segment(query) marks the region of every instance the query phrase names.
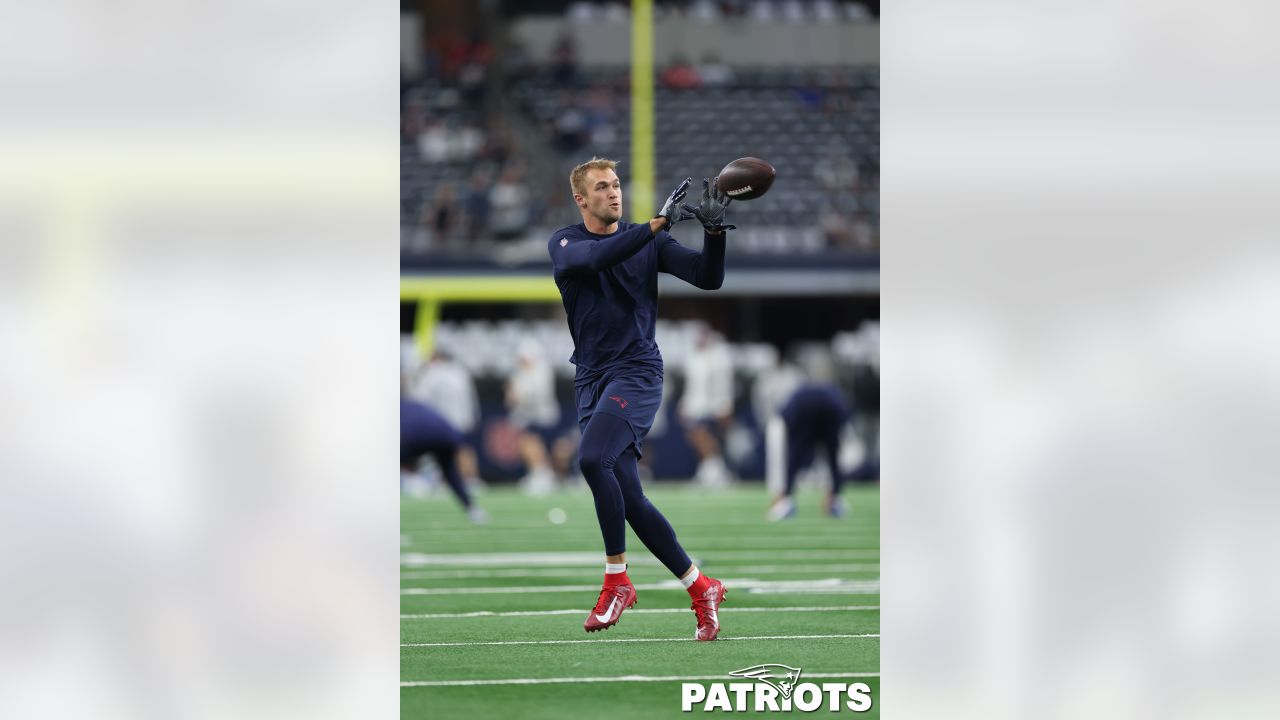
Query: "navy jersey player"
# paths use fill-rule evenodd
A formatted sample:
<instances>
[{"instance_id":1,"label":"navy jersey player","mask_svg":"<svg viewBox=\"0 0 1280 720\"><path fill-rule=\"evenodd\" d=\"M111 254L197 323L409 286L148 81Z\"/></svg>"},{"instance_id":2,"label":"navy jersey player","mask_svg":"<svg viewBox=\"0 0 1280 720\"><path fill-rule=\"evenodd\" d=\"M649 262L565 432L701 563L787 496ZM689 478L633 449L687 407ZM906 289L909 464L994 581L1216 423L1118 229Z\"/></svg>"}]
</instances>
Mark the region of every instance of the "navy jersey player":
<instances>
[{"instance_id":1,"label":"navy jersey player","mask_svg":"<svg viewBox=\"0 0 1280 720\"><path fill-rule=\"evenodd\" d=\"M821 448L831 473L832 483L826 502L827 513L833 517L843 517L847 511L840 494L844 479L838 466L838 457L840 433L850 415L840 389L832 385L811 383L799 386L792 394L779 412L786 429L785 452L785 486L781 495L774 500L768 515L772 521L794 517L795 507L793 496L796 477L799 470L813 462L817 450Z\"/></svg>"},{"instance_id":2,"label":"navy jersey player","mask_svg":"<svg viewBox=\"0 0 1280 720\"><path fill-rule=\"evenodd\" d=\"M465 443L465 437L441 415L429 406L402 397L400 403L400 462L403 469L412 471L424 455L431 455L438 465L445 480L473 522L482 523L487 520L487 514L473 502L458 471L456 459L459 448Z\"/></svg>"},{"instance_id":3,"label":"navy jersey player","mask_svg":"<svg viewBox=\"0 0 1280 720\"><path fill-rule=\"evenodd\" d=\"M697 621L696 640L715 640L719 629L717 610L726 593L722 582L700 573L679 543L669 522L642 492L637 462L662 397L663 362L655 341L658 272L666 272L707 291L719 288L724 278L726 226L723 221L730 200L706 179L700 205L680 205L692 180L685 179L650 222L622 222L622 191L614 161L595 158L573 169L569 182L583 222L560 229L549 240L548 248L573 340L577 413L581 432L580 465L594 498L605 549L605 580L597 603L583 624L588 633L613 626L636 599L636 591L626 573L625 524L629 524L643 543L689 591ZM705 230L701 253L681 245L667 232L675 222L697 218Z\"/></svg>"}]
</instances>

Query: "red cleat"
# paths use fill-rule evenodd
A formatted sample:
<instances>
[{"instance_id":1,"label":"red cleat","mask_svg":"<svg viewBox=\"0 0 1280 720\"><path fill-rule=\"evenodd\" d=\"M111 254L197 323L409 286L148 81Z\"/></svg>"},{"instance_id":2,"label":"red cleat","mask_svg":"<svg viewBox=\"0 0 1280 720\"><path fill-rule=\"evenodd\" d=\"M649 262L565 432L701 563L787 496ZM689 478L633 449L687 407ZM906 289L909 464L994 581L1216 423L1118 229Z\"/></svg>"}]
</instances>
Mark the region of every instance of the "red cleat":
<instances>
[{"instance_id":1,"label":"red cleat","mask_svg":"<svg viewBox=\"0 0 1280 720\"><path fill-rule=\"evenodd\" d=\"M588 633L606 629L617 623L623 611L636 605L636 592L632 584L619 584L604 586L594 608L584 623L584 628Z\"/></svg>"},{"instance_id":2,"label":"red cleat","mask_svg":"<svg viewBox=\"0 0 1280 720\"><path fill-rule=\"evenodd\" d=\"M726 589L723 583L713 578L708 577L709 586L699 597L695 597L691 606L697 617L697 627L694 638L699 641L708 641L715 640L719 632L718 609L726 595Z\"/></svg>"}]
</instances>

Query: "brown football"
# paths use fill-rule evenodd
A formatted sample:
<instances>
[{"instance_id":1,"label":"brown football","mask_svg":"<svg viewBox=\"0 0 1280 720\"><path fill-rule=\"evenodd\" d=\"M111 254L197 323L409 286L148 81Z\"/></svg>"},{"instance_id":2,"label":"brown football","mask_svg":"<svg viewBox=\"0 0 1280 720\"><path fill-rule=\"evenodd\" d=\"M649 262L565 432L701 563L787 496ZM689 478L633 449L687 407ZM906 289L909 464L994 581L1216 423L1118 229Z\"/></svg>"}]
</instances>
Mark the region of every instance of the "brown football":
<instances>
[{"instance_id":1,"label":"brown football","mask_svg":"<svg viewBox=\"0 0 1280 720\"><path fill-rule=\"evenodd\" d=\"M745 157L730 162L720 172L718 178L718 189L734 200L748 200L760 197L766 193L774 182L777 170L769 163L756 157Z\"/></svg>"}]
</instances>

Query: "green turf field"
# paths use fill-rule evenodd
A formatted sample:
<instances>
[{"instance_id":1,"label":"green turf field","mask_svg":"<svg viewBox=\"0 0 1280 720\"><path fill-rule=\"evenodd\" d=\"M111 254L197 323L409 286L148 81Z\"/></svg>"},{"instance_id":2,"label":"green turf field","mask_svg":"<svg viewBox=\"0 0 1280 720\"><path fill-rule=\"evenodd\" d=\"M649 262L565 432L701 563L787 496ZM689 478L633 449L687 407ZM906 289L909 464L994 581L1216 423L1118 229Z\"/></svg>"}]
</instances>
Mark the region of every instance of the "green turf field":
<instances>
[{"instance_id":1,"label":"green turf field","mask_svg":"<svg viewBox=\"0 0 1280 720\"><path fill-rule=\"evenodd\" d=\"M405 718L650 718L680 716L680 682L744 682L727 673L767 662L802 668L800 682L865 682L876 700L872 711L845 715L879 717L879 492L877 487L851 486L845 491L852 513L841 521L821 515L819 493L801 491L797 518L773 525L764 521L766 494L760 484L717 492L657 484L646 489L651 499L669 517L681 541L703 571L725 582L729 593L720 613L721 631L717 642L693 642L694 618L687 593L628 531L629 575L637 587L638 604L607 632L586 634L581 624L597 598L603 570L602 542L587 488L534 499L506 490L490 491L477 499L493 516L490 525L472 525L448 496L402 500L401 627L401 715ZM563 509L568 521L555 525L548 519L551 508Z\"/></svg>"}]
</instances>

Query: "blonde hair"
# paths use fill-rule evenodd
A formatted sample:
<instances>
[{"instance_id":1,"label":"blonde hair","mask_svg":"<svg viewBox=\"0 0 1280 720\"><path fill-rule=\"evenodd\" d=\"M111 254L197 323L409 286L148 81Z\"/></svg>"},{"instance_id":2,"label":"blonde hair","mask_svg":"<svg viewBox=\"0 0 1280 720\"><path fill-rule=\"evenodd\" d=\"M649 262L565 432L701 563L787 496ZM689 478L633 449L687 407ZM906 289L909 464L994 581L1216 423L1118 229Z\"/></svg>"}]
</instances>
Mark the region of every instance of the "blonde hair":
<instances>
[{"instance_id":1,"label":"blonde hair","mask_svg":"<svg viewBox=\"0 0 1280 720\"><path fill-rule=\"evenodd\" d=\"M583 163L575 167L570 174L571 191L575 194L587 195L586 178L588 171L593 169L600 170L608 169L616 171L617 161L593 156L591 160Z\"/></svg>"}]
</instances>

